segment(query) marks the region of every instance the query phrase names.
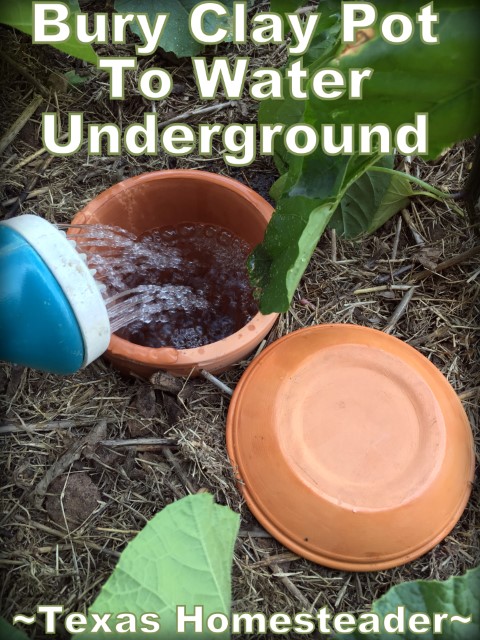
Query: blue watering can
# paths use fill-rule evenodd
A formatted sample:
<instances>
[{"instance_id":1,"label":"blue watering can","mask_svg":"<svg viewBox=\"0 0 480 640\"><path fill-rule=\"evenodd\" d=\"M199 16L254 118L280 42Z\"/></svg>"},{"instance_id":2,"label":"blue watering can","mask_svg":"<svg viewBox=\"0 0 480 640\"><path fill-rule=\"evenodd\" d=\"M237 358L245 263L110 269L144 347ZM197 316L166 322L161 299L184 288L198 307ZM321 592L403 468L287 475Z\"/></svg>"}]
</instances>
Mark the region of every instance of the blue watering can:
<instances>
[{"instance_id":1,"label":"blue watering can","mask_svg":"<svg viewBox=\"0 0 480 640\"><path fill-rule=\"evenodd\" d=\"M105 304L96 282L83 259L63 232L47 221L35 215L27 214L0 222L0 360L18 364L57 374L71 374L92 362L107 349L110 338L110 324Z\"/></svg>"}]
</instances>

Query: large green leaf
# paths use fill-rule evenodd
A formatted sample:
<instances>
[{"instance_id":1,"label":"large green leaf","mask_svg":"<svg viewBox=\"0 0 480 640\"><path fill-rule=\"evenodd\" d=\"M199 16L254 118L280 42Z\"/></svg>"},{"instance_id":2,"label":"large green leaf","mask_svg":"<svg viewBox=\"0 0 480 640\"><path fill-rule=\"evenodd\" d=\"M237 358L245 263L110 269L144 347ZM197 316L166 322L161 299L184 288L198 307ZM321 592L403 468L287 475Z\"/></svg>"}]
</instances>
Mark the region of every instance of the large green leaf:
<instances>
[{"instance_id":1,"label":"large green leaf","mask_svg":"<svg viewBox=\"0 0 480 640\"><path fill-rule=\"evenodd\" d=\"M351 238L364 234L372 233L399 211L407 206L410 198L415 192L407 179L398 174L379 173L374 171L367 171L347 190L330 220L329 227L334 228L338 234ZM377 166L393 168L393 156L387 156L380 160Z\"/></svg>"},{"instance_id":2,"label":"large green leaf","mask_svg":"<svg viewBox=\"0 0 480 640\"><path fill-rule=\"evenodd\" d=\"M255 248L249 258L248 263L252 284L257 291L261 290L260 309L264 315L276 311L286 311L297 286L320 237L330 220L341 198L345 192L369 166L378 160L378 156L329 156L329 165L320 168L316 189L305 189L301 182L303 158L294 157L285 181L284 195L280 199L278 206L267 228L263 243Z\"/></svg>"},{"instance_id":3,"label":"large green leaf","mask_svg":"<svg viewBox=\"0 0 480 640\"><path fill-rule=\"evenodd\" d=\"M193 614L195 606L203 606L203 619L214 613L223 613L229 616L231 599L231 569L233 549L239 525L239 517L228 508L215 504L210 494L197 494L182 499L168 506L155 516L124 550L113 573L104 585L99 595L88 611L92 614L131 612L140 617L143 613L154 612L160 615L161 636L167 638L177 637L176 626L176 606L185 605L188 614ZM229 635L204 633L201 638L219 637L224 638ZM126 633L121 636L145 638L143 634L134 635Z\"/></svg>"},{"instance_id":4,"label":"large green leaf","mask_svg":"<svg viewBox=\"0 0 480 640\"><path fill-rule=\"evenodd\" d=\"M205 46L193 39L189 29L189 15L194 6L199 4L199 0L163 0L159 2L155 0L115 0L115 11L122 13L139 12L146 13L152 23L157 13L169 13L169 17L159 43L160 48L168 52L173 52L177 57L195 56L202 52ZM218 26L231 30L231 17L218 18L212 13L205 14L204 27L206 33L213 33ZM231 11L233 4L233 0L222 0L222 4ZM133 23L130 28L141 37L141 32L137 24Z\"/></svg>"},{"instance_id":5,"label":"large green leaf","mask_svg":"<svg viewBox=\"0 0 480 640\"><path fill-rule=\"evenodd\" d=\"M321 16L316 26L315 32L308 50L303 56L303 63L306 68L314 62L319 65L323 60L329 59L341 47L340 32L340 0L325 0L321 6ZM258 118L260 124L282 123L288 126L302 121L305 108L306 101L292 98L289 92L289 85L285 77L283 84L283 91L284 99L266 100L260 104ZM285 147L282 136L277 136L274 141L274 160L279 171L284 174L288 169L289 155ZM294 56L291 60L297 59L302 56Z\"/></svg>"},{"instance_id":6,"label":"large green leaf","mask_svg":"<svg viewBox=\"0 0 480 640\"><path fill-rule=\"evenodd\" d=\"M292 13L304 4L303 0L271 0L270 5L271 11L282 14L285 13Z\"/></svg>"},{"instance_id":7,"label":"large green leaf","mask_svg":"<svg viewBox=\"0 0 480 640\"><path fill-rule=\"evenodd\" d=\"M97 62L97 57L91 45L79 42L75 35L75 14L81 11L77 0L64 0L64 4L67 4L70 10L70 15L66 22L70 26L71 34L67 41L55 43L48 43L67 54L94 64ZM32 10L33 4L30 0L16 0L12 2L0 2L0 23L16 28L25 33L32 35L33 30L32 25L32 20L33 14Z\"/></svg>"},{"instance_id":8,"label":"large green leaf","mask_svg":"<svg viewBox=\"0 0 480 640\"><path fill-rule=\"evenodd\" d=\"M444 622L441 634L434 634L430 630L420 635L406 628L404 633L399 634L382 632L374 637L383 640L400 637L405 640L417 640L419 636L425 640L434 640L439 637L448 640L475 640L480 637L480 566L461 576L452 577L445 581L421 580L403 583L392 588L383 596L373 604L372 609L383 620L386 615L397 611L397 607L405 607L405 614L407 618L413 613L423 613L433 617L434 613L447 613L449 620ZM352 634L341 634L335 637L346 640L363 640L366 635L357 631ZM465 620L470 619L470 623L464 623L460 621L451 621L452 616L459 616Z\"/></svg>"},{"instance_id":9,"label":"large green leaf","mask_svg":"<svg viewBox=\"0 0 480 640\"><path fill-rule=\"evenodd\" d=\"M18 628L13 626L6 621L3 617L0 617L0 640L28 640L28 636L24 632Z\"/></svg>"},{"instance_id":10,"label":"large green leaf","mask_svg":"<svg viewBox=\"0 0 480 640\"><path fill-rule=\"evenodd\" d=\"M340 0L325 0L318 6L321 16L317 24L312 41L308 49L303 56L303 63L306 68L314 64L319 65L333 56L339 50L342 45L341 38L341 4Z\"/></svg>"},{"instance_id":11,"label":"large green leaf","mask_svg":"<svg viewBox=\"0 0 480 640\"><path fill-rule=\"evenodd\" d=\"M426 158L434 158L453 143L476 134L480 128L480 76L478 62L480 58L480 40L477 35L480 16L480 6L476 0L436 0L433 7L439 15L439 22L435 29L439 37L439 44L429 45L421 41L419 28L407 43L394 45L386 42L376 28L370 40L355 48L341 51L326 64L323 60L309 66L310 71L332 65L347 76L351 68L373 68L372 77L363 84L363 100L349 100L347 93L333 102L322 100L312 95L308 101L311 107L309 124L318 125L325 123L337 124L386 123L394 132L399 125L414 122L414 113L429 113L429 151ZM398 0L386 0L378 7L379 19L388 12L398 11ZM420 7L416 0L404 0L401 10L414 18Z\"/></svg>"},{"instance_id":12,"label":"large green leaf","mask_svg":"<svg viewBox=\"0 0 480 640\"><path fill-rule=\"evenodd\" d=\"M322 100L310 94L308 99L296 101L287 96L284 100L268 101L260 108L261 123L284 123L305 122L320 132L323 124L341 124L385 123L394 131L402 124L414 122L414 113L425 112L429 114L429 157L434 157L445 147L480 130L480 82L477 61L480 57L480 41L476 32L480 13L476 0L437 0L433 9L440 14L437 28L440 44L428 45L422 42L417 31L409 41L401 45L390 44L381 38L377 27L363 44L347 49L338 42L338 23L334 14L329 14L331 34L316 42L326 45L318 59L308 53L302 59L312 75L317 69L335 67L347 76L351 68L373 68L373 76L364 83L363 100L348 100L348 94L334 101ZM281 172L288 171L288 178L276 188L276 196L281 185L283 191L261 246L254 251L249 262L250 277L259 295L261 312L285 311L294 292L293 283L299 281L324 227L318 223L318 212L322 211L326 224L353 183L378 160L377 156L357 158L346 156L326 156L319 145L313 153L302 158L291 155L280 142L275 148L277 166ZM347 227L356 219L356 231L370 231L376 228L398 209L405 194L399 179L390 179L389 188L382 195L382 188L370 191L371 200L369 204L364 182L356 190L364 196L362 207L353 212L352 198L347 199L338 215L343 216L346 206L349 211ZM398 11L398 1L386 0L377 7L379 14L377 25L385 13ZM415 0L405 0L400 9L414 19L420 7ZM309 225L309 215L315 217L316 223ZM383 180L369 179L379 186ZM308 242L304 242L303 233L308 233Z\"/></svg>"}]
</instances>

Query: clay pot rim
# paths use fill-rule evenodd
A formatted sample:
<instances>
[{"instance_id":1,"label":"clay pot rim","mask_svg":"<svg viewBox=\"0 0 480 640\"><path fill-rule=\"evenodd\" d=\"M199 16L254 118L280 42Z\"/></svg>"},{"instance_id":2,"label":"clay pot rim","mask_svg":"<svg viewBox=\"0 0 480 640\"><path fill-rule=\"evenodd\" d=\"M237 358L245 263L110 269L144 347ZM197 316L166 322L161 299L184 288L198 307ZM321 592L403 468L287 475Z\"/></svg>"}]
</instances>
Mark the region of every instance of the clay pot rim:
<instances>
[{"instance_id":1,"label":"clay pot rim","mask_svg":"<svg viewBox=\"0 0 480 640\"><path fill-rule=\"evenodd\" d=\"M191 361L193 371L198 354L205 360L215 360L219 350L226 351L238 349L239 338L243 331L246 345L252 341L252 348L259 342L254 339L259 332L267 332L273 324L278 315L274 313L267 315L258 312L243 328L221 340L199 347L183 350L170 347L147 347L136 344L112 334L107 351L107 355L133 361L148 362L148 364L160 367L181 361L182 366L188 367ZM191 169L166 169L139 174L118 182L96 196L78 214L91 215L121 193L137 187L142 184L154 181L180 178L200 182L209 182L223 187L241 196L249 202L267 221L270 217L273 210L270 204L248 186L232 178L203 170ZM255 331L250 331L248 327L255 324Z\"/></svg>"},{"instance_id":2,"label":"clay pot rim","mask_svg":"<svg viewBox=\"0 0 480 640\"><path fill-rule=\"evenodd\" d=\"M437 383L435 395L441 393L456 400L458 421L468 426L468 420L456 393L437 367L409 344L395 337L371 328L349 323L332 323L306 327L287 334L269 345L244 373L236 387L230 403L227 419L226 440L228 454L236 475L238 486L250 510L257 519L278 541L297 554L319 564L339 570L354 571L366 571L381 570L399 566L415 559L427 552L444 539L457 523L467 504L471 491L475 469L475 456L472 433L469 429L465 431L465 441L469 442L469 460L466 468L462 473L467 481L463 490L460 479L456 485L458 489L455 493L456 500L449 513L436 527L432 527L432 534L402 549L371 558L354 553L337 553L326 546L322 549L318 546L313 550L302 543L298 528L301 528L301 495L295 494L299 524L296 531L289 523L283 521L277 497L271 505L266 496L262 497L263 488L260 480L253 485L248 479L250 459L244 443L240 442L242 427L238 413L245 399L246 390L254 375L258 376L260 371L264 377L275 377L275 373L268 369L268 356L283 343L295 339L295 335L328 329L352 330L373 337L372 341L358 343L384 351L383 344L388 340L393 344L397 343L405 353L409 354ZM378 507L359 507L358 511L367 519L381 513L385 515L399 513L421 501L426 491L440 479L443 467L438 461L432 464L434 472L428 483L423 484L408 499L394 506ZM276 466L264 459L262 463L265 473L274 476L280 460L276 460ZM318 499L319 514L327 500L323 497ZM289 510L293 506L284 495L283 504ZM253 432L248 431L248 440L252 442ZM320 488L316 487L314 493L323 494ZM265 415L256 418L265 422ZM314 491L309 487L305 487L305 491ZM260 478L258 468L255 476ZM262 432L257 430L257 438ZM282 476L279 482L286 479Z\"/></svg>"},{"instance_id":3,"label":"clay pot rim","mask_svg":"<svg viewBox=\"0 0 480 640\"><path fill-rule=\"evenodd\" d=\"M199 181L206 181L216 183L240 194L245 197L256 206L259 210L265 209L265 203L270 208L272 207L262 197L249 187L231 177L211 172L198 169L163 169L154 171L144 172L140 174L126 178L116 183L93 198L79 213L84 213L95 203L95 209L105 204L112 198L117 196L119 191L126 191L132 188L137 187L140 183L154 181L159 179L182 178L187 178Z\"/></svg>"},{"instance_id":4,"label":"clay pot rim","mask_svg":"<svg viewBox=\"0 0 480 640\"><path fill-rule=\"evenodd\" d=\"M386 556L380 561L371 561L361 557L350 556L350 560L346 560L339 554L313 553L299 544L273 522L268 523L268 530L276 540L301 557L320 565L343 571L358 572L380 571L401 566L418 558L430 551L446 537L456 525L466 507L471 493L471 489L467 489L458 504L457 510L453 513L451 518L441 531L422 544L410 548L399 553ZM264 512L258 507L252 498L252 494L247 489L242 487L242 492L249 509L257 520L265 526L266 517Z\"/></svg>"}]
</instances>

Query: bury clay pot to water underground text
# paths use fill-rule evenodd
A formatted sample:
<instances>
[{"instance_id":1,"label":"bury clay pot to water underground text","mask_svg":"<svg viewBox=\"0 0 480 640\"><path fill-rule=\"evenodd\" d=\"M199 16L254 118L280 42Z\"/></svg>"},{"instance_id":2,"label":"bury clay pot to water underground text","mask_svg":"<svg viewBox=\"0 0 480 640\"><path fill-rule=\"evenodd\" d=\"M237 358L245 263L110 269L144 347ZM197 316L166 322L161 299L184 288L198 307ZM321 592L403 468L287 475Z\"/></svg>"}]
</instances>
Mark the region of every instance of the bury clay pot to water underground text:
<instances>
[{"instance_id":1,"label":"bury clay pot to water underground text","mask_svg":"<svg viewBox=\"0 0 480 640\"><path fill-rule=\"evenodd\" d=\"M197 170L165 170L142 174L120 182L100 194L73 217L72 224L102 224L120 227L139 236L150 230L187 223L203 223L217 225L226 229L247 242L252 248L261 242L274 209L262 197L240 182L224 176ZM203 369L215 373L225 370L251 353L260 343L276 321L278 314L264 315L258 312L242 329L219 341L196 348L180 349L166 347L152 348L136 344L113 334L105 356L120 372L148 377L160 369L166 370L175 375L189 375ZM69 232L74 235L77 230L73 229Z\"/></svg>"}]
</instances>

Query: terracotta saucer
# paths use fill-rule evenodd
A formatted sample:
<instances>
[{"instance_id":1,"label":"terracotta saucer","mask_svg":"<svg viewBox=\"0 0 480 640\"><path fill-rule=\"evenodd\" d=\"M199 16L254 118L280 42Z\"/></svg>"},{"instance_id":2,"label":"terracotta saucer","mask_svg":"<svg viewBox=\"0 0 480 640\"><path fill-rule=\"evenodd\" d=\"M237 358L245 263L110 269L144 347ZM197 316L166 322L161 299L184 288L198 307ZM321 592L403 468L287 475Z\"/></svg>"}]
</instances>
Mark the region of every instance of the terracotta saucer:
<instances>
[{"instance_id":1,"label":"terracotta saucer","mask_svg":"<svg viewBox=\"0 0 480 640\"><path fill-rule=\"evenodd\" d=\"M260 523L285 546L316 563L339 569L356 571L377 570L401 565L429 551L451 531L462 513L469 498L474 469L473 439L468 420L456 393L437 368L408 344L381 332L358 326L337 324L310 327L285 336L268 347L251 363L235 390L227 417L227 448L247 504Z\"/></svg>"}]
</instances>

